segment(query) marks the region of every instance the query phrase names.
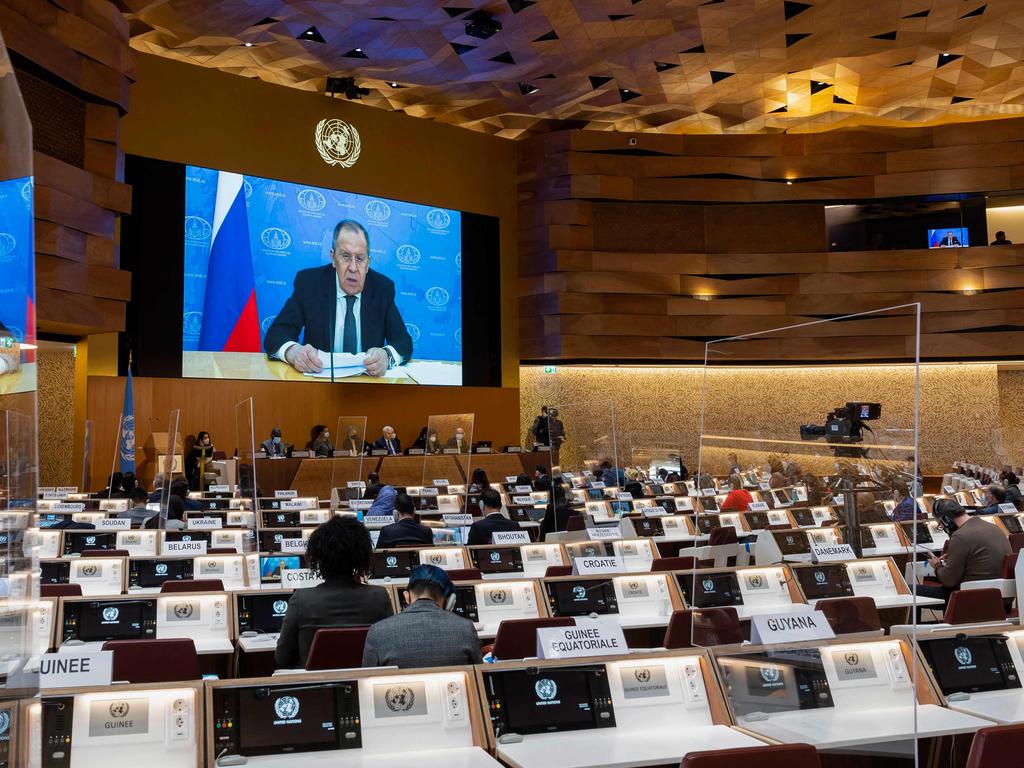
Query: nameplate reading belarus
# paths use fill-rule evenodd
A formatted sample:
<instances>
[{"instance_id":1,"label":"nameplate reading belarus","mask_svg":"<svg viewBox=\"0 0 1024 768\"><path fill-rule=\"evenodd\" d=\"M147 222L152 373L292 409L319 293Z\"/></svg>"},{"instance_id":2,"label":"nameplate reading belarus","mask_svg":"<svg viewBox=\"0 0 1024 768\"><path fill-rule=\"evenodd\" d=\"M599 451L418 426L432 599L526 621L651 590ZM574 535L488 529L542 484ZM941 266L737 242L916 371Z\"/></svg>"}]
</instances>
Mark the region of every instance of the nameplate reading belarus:
<instances>
[{"instance_id":1,"label":"nameplate reading belarus","mask_svg":"<svg viewBox=\"0 0 1024 768\"><path fill-rule=\"evenodd\" d=\"M626 654L629 652L621 626L614 623L577 619L577 626L541 629L537 629L537 657L543 659L558 659Z\"/></svg>"},{"instance_id":2,"label":"nameplate reading belarus","mask_svg":"<svg viewBox=\"0 0 1024 768\"><path fill-rule=\"evenodd\" d=\"M207 542L202 540L192 541L165 541L163 543L162 553L165 555L177 554L194 555L205 555L207 551Z\"/></svg>"}]
</instances>

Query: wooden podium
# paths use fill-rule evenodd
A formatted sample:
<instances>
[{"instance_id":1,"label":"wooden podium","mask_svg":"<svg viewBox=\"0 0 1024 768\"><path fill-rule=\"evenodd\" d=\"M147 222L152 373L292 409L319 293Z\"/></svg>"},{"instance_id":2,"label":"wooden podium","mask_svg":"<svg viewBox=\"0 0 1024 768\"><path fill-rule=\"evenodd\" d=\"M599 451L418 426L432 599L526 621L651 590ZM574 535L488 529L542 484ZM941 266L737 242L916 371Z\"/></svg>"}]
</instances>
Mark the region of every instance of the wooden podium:
<instances>
[{"instance_id":1,"label":"wooden podium","mask_svg":"<svg viewBox=\"0 0 1024 768\"><path fill-rule=\"evenodd\" d=\"M152 432L144 445L144 452L146 456L148 465L147 469L151 467L151 471L147 472L150 481L158 474L164 473L165 467L165 460L169 443L169 432ZM183 456L183 446L180 433L175 438L174 453L172 463L172 475L180 475L184 473Z\"/></svg>"}]
</instances>

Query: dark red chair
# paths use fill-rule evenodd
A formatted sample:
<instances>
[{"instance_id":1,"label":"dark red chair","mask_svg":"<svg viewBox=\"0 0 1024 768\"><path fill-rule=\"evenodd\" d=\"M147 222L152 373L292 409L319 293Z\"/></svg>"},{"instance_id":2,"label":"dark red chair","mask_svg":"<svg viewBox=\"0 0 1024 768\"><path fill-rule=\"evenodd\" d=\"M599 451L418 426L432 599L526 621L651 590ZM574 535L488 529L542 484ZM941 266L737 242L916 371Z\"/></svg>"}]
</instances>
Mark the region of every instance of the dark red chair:
<instances>
[{"instance_id":1,"label":"dark red chair","mask_svg":"<svg viewBox=\"0 0 1024 768\"><path fill-rule=\"evenodd\" d=\"M742 643L745 640L736 609L732 607L717 607L700 609L684 609L673 612L665 632L663 646L667 649L701 647Z\"/></svg>"},{"instance_id":2,"label":"dark red chair","mask_svg":"<svg viewBox=\"0 0 1024 768\"><path fill-rule=\"evenodd\" d=\"M51 597L78 597L82 596L82 589L80 584L74 583L66 584L48 584L40 585L40 596L44 598Z\"/></svg>"},{"instance_id":3,"label":"dark red chair","mask_svg":"<svg viewBox=\"0 0 1024 768\"><path fill-rule=\"evenodd\" d=\"M1008 537L1012 552L1016 553L1020 552L1023 547L1024 549L1024 533L1011 533Z\"/></svg>"},{"instance_id":4,"label":"dark red chair","mask_svg":"<svg viewBox=\"0 0 1024 768\"><path fill-rule=\"evenodd\" d=\"M519 619L504 620L499 625L491 651L493 657L498 660L517 659L536 656L536 633L538 629L574 626L576 621L570 617L557 617L553 618Z\"/></svg>"},{"instance_id":5,"label":"dark red chair","mask_svg":"<svg viewBox=\"0 0 1024 768\"><path fill-rule=\"evenodd\" d=\"M1004 556L1000 577L1006 579L1011 579L1015 578L1015 572L1018 555L1018 553L1014 553Z\"/></svg>"},{"instance_id":6,"label":"dark red chair","mask_svg":"<svg viewBox=\"0 0 1024 768\"><path fill-rule=\"evenodd\" d=\"M722 526L711 530L708 544L711 546L734 544L738 544L738 539L736 529L730 525L728 526Z\"/></svg>"},{"instance_id":7,"label":"dark red chair","mask_svg":"<svg viewBox=\"0 0 1024 768\"><path fill-rule=\"evenodd\" d=\"M305 670L349 669L361 667L364 648L369 626L359 626L355 627L318 629L314 635L307 658Z\"/></svg>"},{"instance_id":8,"label":"dark red chair","mask_svg":"<svg viewBox=\"0 0 1024 768\"><path fill-rule=\"evenodd\" d=\"M572 575L572 565L548 565L545 571L544 578L549 578Z\"/></svg>"},{"instance_id":9,"label":"dark red chair","mask_svg":"<svg viewBox=\"0 0 1024 768\"><path fill-rule=\"evenodd\" d=\"M113 651L112 668L112 679L116 682L122 681L139 684L201 680L202 676L198 656L192 639L153 639L106 641L101 649Z\"/></svg>"},{"instance_id":10,"label":"dark red chair","mask_svg":"<svg viewBox=\"0 0 1024 768\"><path fill-rule=\"evenodd\" d=\"M945 624L961 624L1006 621L1006 615L1002 595L999 589L989 588L985 589L955 590L950 596L944 617Z\"/></svg>"},{"instance_id":11,"label":"dark red chair","mask_svg":"<svg viewBox=\"0 0 1024 768\"><path fill-rule=\"evenodd\" d=\"M587 522L589 515L585 514L571 515L567 520L566 531L576 531L585 530L587 526Z\"/></svg>"},{"instance_id":12,"label":"dark red chair","mask_svg":"<svg viewBox=\"0 0 1024 768\"><path fill-rule=\"evenodd\" d=\"M218 579L194 579L190 580L169 580L162 583L160 593L206 592L221 592L225 590L222 580Z\"/></svg>"},{"instance_id":13,"label":"dark red chair","mask_svg":"<svg viewBox=\"0 0 1024 768\"><path fill-rule=\"evenodd\" d=\"M107 557L130 557L130 552L127 550L112 549L114 550L92 549L87 549L80 552L80 557L84 558Z\"/></svg>"},{"instance_id":14,"label":"dark red chair","mask_svg":"<svg viewBox=\"0 0 1024 768\"><path fill-rule=\"evenodd\" d=\"M234 548L230 547L219 547L215 548L211 548L207 550L207 555L232 555L239 554Z\"/></svg>"},{"instance_id":15,"label":"dark red chair","mask_svg":"<svg viewBox=\"0 0 1024 768\"><path fill-rule=\"evenodd\" d=\"M752 765L761 768L821 768L821 763L816 748L807 744L781 744L771 746L725 749L690 753L684 756L680 764L680 768L747 768Z\"/></svg>"},{"instance_id":16,"label":"dark red chair","mask_svg":"<svg viewBox=\"0 0 1024 768\"><path fill-rule=\"evenodd\" d=\"M969 754L964 768L989 768L1011 764L1010 757L1015 754L1019 756L1024 753L1024 724L1013 724L1015 725L993 726L979 729L974 735Z\"/></svg>"},{"instance_id":17,"label":"dark red chair","mask_svg":"<svg viewBox=\"0 0 1024 768\"><path fill-rule=\"evenodd\" d=\"M482 580L482 574L480 570L475 568L463 568L461 569L451 569L446 571L448 578L452 581L457 581Z\"/></svg>"},{"instance_id":18,"label":"dark red chair","mask_svg":"<svg viewBox=\"0 0 1024 768\"><path fill-rule=\"evenodd\" d=\"M697 563L696 558L689 556L678 556L674 557L664 557L653 559L650 572L674 571L691 570L695 569Z\"/></svg>"},{"instance_id":19,"label":"dark red chair","mask_svg":"<svg viewBox=\"0 0 1024 768\"><path fill-rule=\"evenodd\" d=\"M882 629L881 621L874 600L870 597L845 597L819 600L814 606L824 614L834 632L838 634L843 634L863 632L876 632Z\"/></svg>"}]
</instances>

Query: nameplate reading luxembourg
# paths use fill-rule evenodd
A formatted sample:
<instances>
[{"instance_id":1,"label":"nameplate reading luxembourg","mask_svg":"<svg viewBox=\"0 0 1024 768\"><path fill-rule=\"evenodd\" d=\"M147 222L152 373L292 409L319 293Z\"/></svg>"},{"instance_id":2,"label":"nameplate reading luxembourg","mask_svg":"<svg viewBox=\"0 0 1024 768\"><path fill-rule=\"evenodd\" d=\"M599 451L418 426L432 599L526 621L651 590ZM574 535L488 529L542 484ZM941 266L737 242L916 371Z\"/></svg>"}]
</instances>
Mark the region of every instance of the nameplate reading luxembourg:
<instances>
[{"instance_id":1,"label":"nameplate reading luxembourg","mask_svg":"<svg viewBox=\"0 0 1024 768\"><path fill-rule=\"evenodd\" d=\"M298 490L275 490L274 498L295 498L298 494Z\"/></svg>"},{"instance_id":2,"label":"nameplate reading luxembourg","mask_svg":"<svg viewBox=\"0 0 1024 768\"><path fill-rule=\"evenodd\" d=\"M537 657L543 659L561 659L625 654L629 652L622 628L616 623L577 619L576 626L541 629L537 630Z\"/></svg>"},{"instance_id":3,"label":"nameplate reading luxembourg","mask_svg":"<svg viewBox=\"0 0 1024 768\"><path fill-rule=\"evenodd\" d=\"M820 562L833 562L853 560L857 558L856 554L853 549L849 544L824 544L820 545L811 543L811 551L814 559Z\"/></svg>"},{"instance_id":4,"label":"nameplate reading luxembourg","mask_svg":"<svg viewBox=\"0 0 1024 768\"><path fill-rule=\"evenodd\" d=\"M586 528L589 540L617 540L622 538L621 532L618 526L612 527L598 527Z\"/></svg>"},{"instance_id":5,"label":"nameplate reading luxembourg","mask_svg":"<svg viewBox=\"0 0 1024 768\"><path fill-rule=\"evenodd\" d=\"M59 502L50 506L48 511L57 512L81 512L85 510L85 506L84 502Z\"/></svg>"},{"instance_id":6,"label":"nameplate reading luxembourg","mask_svg":"<svg viewBox=\"0 0 1024 768\"><path fill-rule=\"evenodd\" d=\"M307 540L302 537L290 537L288 538L282 538L280 542L280 551L284 553L296 553L300 554L305 553L307 546Z\"/></svg>"},{"instance_id":7,"label":"nameplate reading luxembourg","mask_svg":"<svg viewBox=\"0 0 1024 768\"><path fill-rule=\"evenodd\" d=\"M87 653L46 653L40 658L39 677L39 686L44 689L101 686L109 686L112 681L112 651L98 651Z\"/></svg>"},{"instance_id":8,"label":"nameplate reading luxembourg","mask_svg":"<svg viewBox=\"0 0 1024 768\"><path fill-rule=\"evenodd\" d=\"M313 587L323 583L322 579L316 577L310 569L280 569L281 587L287 589L293 589Z\"/></svg>"},{"instance_id":9,"label":"nameplate reading luxembourg","mask_svg":"<svg viewBox=\"0 0 1024 768\"><path fill-rule=\"evenodd\" d=\"M748 511L755 512L767 512L769 508L767 503L763 501L754 501L747 504Z\"/></svg>"},{"instance_id":10,"label":"nameplate reading luxembourg","mask_svg":"<svg viewBox=\"0 0 1024 768\"><path fill-rule=\"evenodd\" d=\"M163 541L162 554L167 555L206 555L207 549L207 542L202 540L194 541L167 541Z\"/></svg>"},{"instance_id":11,"label":"nameplate reading luxembourg","mask_svg":"<svg viewBox=\"0 0 1024 768\"><path fill-rule=\"evenodd\" d=\"M834 638L835 634L822 611L810 610L805 613L797 613L756 615L751 618L751 642L763 644L790 643L803 641Z\"/></svg>"},{"instance_id":12,"label":"nameplate reading luxembourg","mask_svg":"<svg viewBox=\"0 0 1024 768\"><path fill-rule=\"evenodd\" d=\"M621 573L625 573L625 567L622 558L617 556L609 557L578 557L573 559L573 575L583 575Z\"/></svg>"},{"instance_id":13,"label":"nameplate reading luxembourg","mask_svg":"<svg viewBox=\"0 0 1024 768\"><path fill-rule=\"evenodd\" d=\"M473 518L471 514L442 514L442 520L445 526L454 528L461 527L471 526L473 522Z\"/></svg>"},{"instance_id":14,"label":"nameplate reading luxembourg","mask_svg":"<svg viewBox=\"0 0 1024 768\"><path fill-rule=\"evenodd\" d=\"M218 517L204 517L190 518L186 521L188 530L211 530L220 529L224 526L222 519Z\"/></svg>"},{"instance_id":15,"label":"nameplate reading luxembourg","mask_svg":"<svg viewBox=\"0 0 1024 768\"><path fill-rule=\"evenodd\" d=\"M998 509L1000 513L1016 514L1018 510L1016 508L1014 504L1009 502L1006 502L998 504Z\"/></svg>"},{"instance_id":16,"label":"nameplate reading luxembourg","mask_svg":"<svg viewBox=\"0 0 1024 768\"><path fill-rule=\"evenodd\" d=\"M496 545L519 544L529 544L530 540L528 532L524 531L497 531L492 533L492 544Z\"/></svg>"},{"instance_id":17,"label":"nameplate reading luxembourg","mask_svg":"<svg viewBox=\"0 0 1024 768\"><path fill-rule=\"evenodd\" d=\"M94 521L94 527L98 530L131 530L131 520L128 518L101 518Z\"/></svg>"}]
</instances>

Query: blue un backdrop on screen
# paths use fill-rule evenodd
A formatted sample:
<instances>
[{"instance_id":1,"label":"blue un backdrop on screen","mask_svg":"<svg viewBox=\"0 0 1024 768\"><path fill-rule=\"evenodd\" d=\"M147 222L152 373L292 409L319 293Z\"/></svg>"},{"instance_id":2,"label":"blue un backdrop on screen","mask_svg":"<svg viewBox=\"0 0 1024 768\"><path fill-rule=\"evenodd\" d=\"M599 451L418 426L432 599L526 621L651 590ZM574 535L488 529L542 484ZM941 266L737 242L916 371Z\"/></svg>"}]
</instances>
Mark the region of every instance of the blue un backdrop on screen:
<instances>
[{"instance_id":1,"label":"blue un backdrop on screen","mask_svg":"<svg viewBox=\"0 0 1024 768\"><path fill-rule=\"evenodd\" d=\"M371 268L395 281L397 304L414 342L413 359L462 361L461 218L457 211L246 175L243 182L258 313L262 338L291 292L296 271L330 263L331 238L335 224L342 219L353 219L365 226L370 238ZM218 171L189 165L186 170L183 343L184 351L198 351L207 282L207 270L213 237Z\"/></svg>"}]
</instances>

